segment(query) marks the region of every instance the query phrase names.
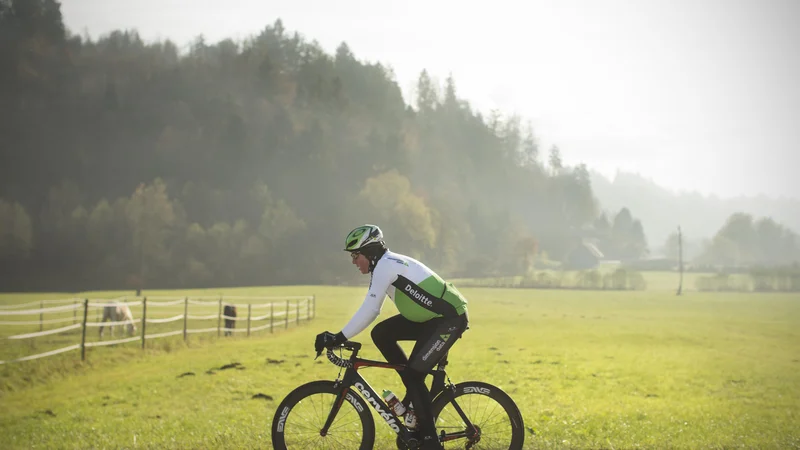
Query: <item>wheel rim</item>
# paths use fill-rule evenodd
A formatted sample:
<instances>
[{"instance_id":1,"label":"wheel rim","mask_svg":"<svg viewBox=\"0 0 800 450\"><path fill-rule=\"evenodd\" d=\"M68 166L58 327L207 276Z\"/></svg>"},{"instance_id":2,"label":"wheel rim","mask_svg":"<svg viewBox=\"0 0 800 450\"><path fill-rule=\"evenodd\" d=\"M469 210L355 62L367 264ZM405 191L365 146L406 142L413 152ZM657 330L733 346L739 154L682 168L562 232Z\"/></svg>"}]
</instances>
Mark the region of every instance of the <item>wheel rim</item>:
<instances>
[{"instance_id":1,"label":"wheel rim","mask_svg":"<svg viewBox=\"0 0 800 450\"><path fill-rule=\"evenodd\" d=\"M283 433L286 446L290 448L306 449L327 448L355 449L360 447L363 437L362 422L357 412L346 401L326 433L320 432L337 397L333 394L319 393L307 397L298 402L291 410L286 420Z\"/></svg>"},{"instance_id":2,"label":"wheel rim","mask_svg":"<svg viewBox=\"0 0 800 450\"><path fill-rule=\"evenodd\" d=\"M469 437L466 437L445 441L444 446L448 449L462 448L475 449L508 449L512 442L513 428L511 420L502 405L490 397L482 395L466 395L457 397L457 403L478 431L472 436L463 420L451 403L447 403L439 414L436 421L436 427L439 432L443 431L447 434L466 432Z\"/></svg>"}]
</instances>

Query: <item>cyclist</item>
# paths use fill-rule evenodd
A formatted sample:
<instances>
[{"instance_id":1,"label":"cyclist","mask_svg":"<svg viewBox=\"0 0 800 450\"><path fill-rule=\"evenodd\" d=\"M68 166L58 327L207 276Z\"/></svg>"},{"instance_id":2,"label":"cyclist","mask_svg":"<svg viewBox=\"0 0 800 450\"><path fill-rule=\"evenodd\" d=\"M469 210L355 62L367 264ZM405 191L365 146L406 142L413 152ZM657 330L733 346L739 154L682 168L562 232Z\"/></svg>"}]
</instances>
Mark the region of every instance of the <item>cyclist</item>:
<instances>
[{"instance_id":1,"label":"cyclist","mask_svg":"<svg viewBox=\"0 0 800 450\"><path fill-rule=\"evenodd\" d=\"M363 304L341 331L336 334L326 331L316 336L315 347L316 352L341 344L357 335L373 322L379 315L386 295L393 300L400 314L376 324L371 333L373 341L388 363L406 365L406 370L398 371L406 388L406 397L403 402L407 408L412 402L416 415L423 449L441 449L432 416L430 392L424 382L425 376L448 351L468 327L467 300L451 283L446 282L427 266L411 257L390 251L385 244L382 232L378 226L367 224L352 230L346 237L344 250L351 253L352 262L364 274L371 273L370 285ZM416 341L409 357L397 343L401 341Z\"/></svg>"}]
</instances>

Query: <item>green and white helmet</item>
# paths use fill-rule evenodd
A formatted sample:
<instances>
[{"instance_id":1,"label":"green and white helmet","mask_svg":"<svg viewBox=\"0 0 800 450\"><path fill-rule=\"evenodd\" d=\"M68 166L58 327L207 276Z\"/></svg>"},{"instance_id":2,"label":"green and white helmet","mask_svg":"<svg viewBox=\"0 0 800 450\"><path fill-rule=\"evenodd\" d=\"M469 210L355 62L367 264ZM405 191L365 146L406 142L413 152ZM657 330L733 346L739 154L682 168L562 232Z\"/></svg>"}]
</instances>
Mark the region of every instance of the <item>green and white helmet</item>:
<instances>
[{"instance_id":1,"label":"green and white helmet","mask_svg":"<svg viewBox=\"0 0 800 450\"><path fill-rule=\"evenodd\" d=\"M365 247L377 244L383 246L385 245L383 239L383 233L377 225L366 224L353 229L347 236L345 242L345 246L344 250L352 252L360 250Z\"/></svg>"}]
</instances>

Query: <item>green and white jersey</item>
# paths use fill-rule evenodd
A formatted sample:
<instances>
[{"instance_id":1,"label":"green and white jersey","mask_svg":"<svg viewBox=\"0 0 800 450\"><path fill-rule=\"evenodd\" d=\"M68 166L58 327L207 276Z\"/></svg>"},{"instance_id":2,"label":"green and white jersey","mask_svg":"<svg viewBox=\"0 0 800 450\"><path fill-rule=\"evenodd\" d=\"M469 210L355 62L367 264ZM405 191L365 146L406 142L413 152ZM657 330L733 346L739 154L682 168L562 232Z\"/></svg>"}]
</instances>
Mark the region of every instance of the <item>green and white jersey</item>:
<instances>
[{"instance_id":1,"label":"green and white jersey","mask_svg":"<svg viewBox=\"0 0 800 450\"><path fill-rule=\"evenodd\" d=\"M342 332L348 340L357 335L373 322L380 313L386 295L393 300L400 314L412 322L424 322L437 317L455 317L467 313L467 300L452 284L445 281L424 264L410 257L387 250L385 254L378 260L372 273L370 286L363 304L343 329Z\"/></svg>"}]
</instances>

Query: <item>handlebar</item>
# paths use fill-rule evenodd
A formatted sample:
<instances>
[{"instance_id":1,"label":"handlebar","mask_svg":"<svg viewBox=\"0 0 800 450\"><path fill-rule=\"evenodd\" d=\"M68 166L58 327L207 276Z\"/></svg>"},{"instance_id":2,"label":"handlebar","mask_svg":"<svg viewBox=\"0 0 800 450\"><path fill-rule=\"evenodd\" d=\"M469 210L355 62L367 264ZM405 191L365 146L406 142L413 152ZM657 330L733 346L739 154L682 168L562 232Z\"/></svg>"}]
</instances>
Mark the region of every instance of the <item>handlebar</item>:
<instances>
[{"instance_id":1,"label":"handlebar","mask_svg":"<svg viewBox=\"0 0 800 450\"><path fill-rule=\"evenodd\" d=\"M352 362L348 360L342 358L336 355L333 351L334 348L343 348L346 350L352 351L354 356L357 354L361 347L361 343L356 342L352 341L346 341L346 342L338 346L327 349L326 355L330 362L339 367L348 368L352 367ZM321 352L318 352L316 357L320 356Z\"/></svg>"}]
</instances>

